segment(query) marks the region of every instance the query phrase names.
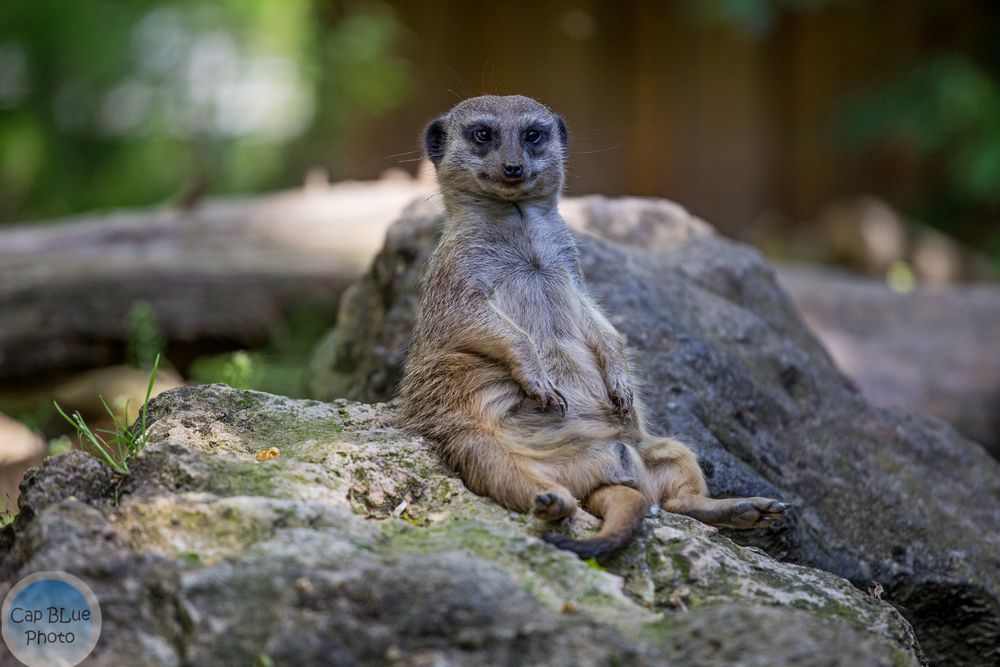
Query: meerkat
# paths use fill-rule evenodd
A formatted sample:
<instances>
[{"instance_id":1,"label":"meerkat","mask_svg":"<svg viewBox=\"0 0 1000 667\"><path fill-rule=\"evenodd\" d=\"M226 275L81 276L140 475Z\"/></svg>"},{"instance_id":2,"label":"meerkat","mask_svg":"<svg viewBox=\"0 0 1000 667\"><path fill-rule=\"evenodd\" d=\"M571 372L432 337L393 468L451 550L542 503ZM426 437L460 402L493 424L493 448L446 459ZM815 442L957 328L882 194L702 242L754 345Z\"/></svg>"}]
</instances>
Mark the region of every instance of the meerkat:
<instances>
[{"instance_id":1,"label":"meerkat","mask_svg":"<svg viewBox=\"0 0 1000 667\"><path fill-rule=\"evenodd\" d=\"M504 507L554 521L573 515L579 502L604 522L595 538L579 539L548 531L543 538L584 558L603 558L627 544L653 505L718 526L752 528L770 525L787 506L769 498L711 499L695 453L675 439L650 435L643 423L641 401L632 378L625 340L604 315L586 289L574 239L557 208L563 184L568 132L562 119L542 104L523 96L482 96L463 101L425 128L425 152L435 167L446 214L445 229L422 278L422 298L400 388L403 425L437 443L443 455L473 492L490 497Z\"/></svg>"}]
</instances>

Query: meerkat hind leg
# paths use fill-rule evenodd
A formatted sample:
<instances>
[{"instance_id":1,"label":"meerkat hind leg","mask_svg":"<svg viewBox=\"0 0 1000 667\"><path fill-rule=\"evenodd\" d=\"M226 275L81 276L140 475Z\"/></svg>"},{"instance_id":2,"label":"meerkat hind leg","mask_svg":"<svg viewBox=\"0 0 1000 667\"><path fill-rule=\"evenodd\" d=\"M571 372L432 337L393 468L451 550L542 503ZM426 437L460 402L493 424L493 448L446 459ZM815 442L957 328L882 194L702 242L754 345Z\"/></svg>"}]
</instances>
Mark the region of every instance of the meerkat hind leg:
<instances>
[{"instance_id":1,"label":"meerkat hind leg","mask_svg":"<svg viewBox=\"0 0 1000 667\"><path fill-rule=\"evenodd\" d=\"M609 556L627 545L642 523L643 518L649 509L650 502L643 494L631 487L616 484L602 487L593 492L587 499L585 505L588 510L603 520L602 528L595 537L581 540L557 533L546 533L542 538L559 548L574 552L583 559L602 558Z\"/></svg>"},{"instance_id":2,"label":"meerkat hind leg","mask_svg":"<svg viewBox=\"0 0 1000 667\"><path fill-rule=\"evenodd\" d=\"M704 496L685 495L665 500L662 504L662 508L667 511L692 517L708 525L745 529L760 528L769 526L779 519L787 507L785 503L772 499L760 497L715 499Z\"/></svg>"},{"instance_id":3,"label":"meerkat hind leg","mask_svg":"<svg viewBox=\"0 0 1000 667\"><path fill-rule=\"evenodd\" d=\"M469 488L476 493L490 497L503 506L522 513L530 513L549 522L572 515L577 507L576 499L568 489L550 479L538 469L534 462L509 450L489 433L477 432L465 434L455 439L463 443L462 447L453 447L456 452L452 458Z\"/></svg>"},{"instance_id":4,"label":"meerkat hind leg","mask_svg":"<svg viewBox=\"0 0 1000 667\"><path fill-rule=\"evenodd\" d=\"M746 529L765 527L777 521L787 507L785 503L772 499L760 497L715 499L708 497L705 479L693 452L681 443L669 438L651 438L644 453L653 486L660 501L661 508L666 511L689 516L709 525Z\"/></svg>"}]
</instances>

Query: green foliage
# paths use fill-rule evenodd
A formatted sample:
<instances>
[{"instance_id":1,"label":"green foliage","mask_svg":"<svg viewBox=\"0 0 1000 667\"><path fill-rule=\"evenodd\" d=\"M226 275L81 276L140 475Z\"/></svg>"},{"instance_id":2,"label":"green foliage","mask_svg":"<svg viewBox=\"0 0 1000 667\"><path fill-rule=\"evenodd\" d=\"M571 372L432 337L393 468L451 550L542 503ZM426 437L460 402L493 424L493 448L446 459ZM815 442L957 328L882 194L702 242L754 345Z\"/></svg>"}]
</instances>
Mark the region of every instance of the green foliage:
<instances>
[{"instance_id":1,"label":"green foliage","mask_svg":"<svg viewBox=\"0 0 1000 667\"><path fill-rule=\"evenodd\" d=\"M849 106L845 113L845 135L856 143L865 146L890 141L904 142L923 156L942 160L947 183L958 196L977 204L997 205L1000 201L1000 89L995 77L967 57L956 55L942 55L927 61Z\"/></svg>"},{"instance_id":2,"label":"green foliage","mask_svg":"<svg viewBox=\"0 0 1000 667\"><path fill-rule=\"evenodd\" d=\"M188 374L191 383L202 384L223 383L238 389L253 389L269 391L274 391L262 385L264 369L259 352L249 352L245 350L237 351L210 356L200 357L193 362Z\"/></svg>"},{"instance_id":3,"label":"green foliage","mask_svg":"<svg viewBox=\"0 0 1000 667\"><path fill-rule=\"evenodd\" d=\"M783 13L811 10L830 5L844 5L858 2L855 0L686 0L686 8L690 14L702 21L729 24L752 35L762 36L772 31Z\"/></svg>"},{"instance_id":4,"label":"green foliage","mask_svg":"<svg viewBox=\"0 0 1000 667\"><path fill-rule=\"evenodd\" d=\"M910 152L932 167L931 187L926 188L918 213L922 219L947 231L961 233L964 225L977 226L985 216L1000 210L1000 83L996 72L967 56L955 54L942 54L921 62L873 91L846 105L840 117L841 134L857 149L866 151L894 146ZM993 241L998 244L994 250L1000 255L1000 236L999 232Z\"/></svg>"},{"instance_id":5,"label":"green foliage","mask_svg":"<svg viewBox=\"0 0 1000 667\"><path fill-rule=\"evenodd\" d=\"M154 361L143 406L140 411L140 422L138 430L134 431L108 404L101 395L100 399L114 426L114 429L91 429L79 412L74 412L72 416L66 414L57 402L53 401L56 411L76 430L82 446L85 443L91 446L110 467L121 474L126 474L128 470L127 462L130 457L142 450L146 443L148 405L158 370L160 358L158 354Z\"/></svg>"},{"instance_id":6,"label":"green foliage","mask_svg":"<svg viewBox=\"0 0 1000 667\"><path fill-rule=\"evenodd\" d=\"M274 661L265 653L260 653L255 656L254 662L254 667L274 667Z\"/></svg>"},{"instance_id":7,"label":"green foliage","mask_svg":"<svg viewBox=\"0 0 1000 667\"><path fill-rule=\"evenodd\" d=\"M20 422L32 430L43 431L53 417L51 406L47 403L29 399L24 401L12 401L5 395L0 401L0 412L4 413Z\"/></svg>"},{"instance_id":8,"label":"green foliage","mask_svg":"<svg viewBox=\"0 0 1000 667\"><path fill-rule=\"evenodd\" d=\"M138 300L133 305L129 313L126 324L127 338L126 358L129 364L136 368L148 365L164 351L165 341L156 322L155 312L150 304L143 300Z\"/></svg>"},{"instance_id":9,"label":"green foliage","mask_svg":"<svg viewBox=\"0 0 1000 667\"><path fill-rule=\"evenodd\" d=\"M69 436L63 435L49 441L48 446L48 455L55 456L62 454L67 453L74 448Z\"/></svg>"},{"instance_id":10,"label":"green foliage","mask_svg":"<svg viewBox=\"0 0 1000 667\"><path fill-rule=\"evenodd\" d=\"M243 350L232 353L229 357L223 364L221 373L224 382L233 388L242 389L249 389L253 386L255 374L254 363L254 357L249 353Z\"/></svg>"},{"instance_id":11,"label":"green foliage","mask_svg":"<svg viewBox=\"0 0 1000 667\"><path fill-rule=\"evenodd\" d=\"M191 382L204 384L221 382L239 389L251 389L293 397L305 397L304 373L316 343L334 322L332 314L324 310L311 307L303 307L292 312L282 326L272 331L269 342L261 350L249 351L244 350L199 358L195 360L188 373Z\"/></svg>"},{"instance_id":12,"label":"green foliage","mask_svg":"<svg viewBox=\"0 0 1000 667\"><path fill-rule=\"evenodd\" d=\"M405 92L405 62L393 53L404 33L392 11L377 1L338 6L319 0L87 0L6 0L0 4L0 220L38 218L97 208L145 205L179 197L187 189L204 181L209 193L272 189L299 181L308 166L324 164L335 178L340 173L330 157L357 122L399 104Z\"/></svg>"}]
</instances>

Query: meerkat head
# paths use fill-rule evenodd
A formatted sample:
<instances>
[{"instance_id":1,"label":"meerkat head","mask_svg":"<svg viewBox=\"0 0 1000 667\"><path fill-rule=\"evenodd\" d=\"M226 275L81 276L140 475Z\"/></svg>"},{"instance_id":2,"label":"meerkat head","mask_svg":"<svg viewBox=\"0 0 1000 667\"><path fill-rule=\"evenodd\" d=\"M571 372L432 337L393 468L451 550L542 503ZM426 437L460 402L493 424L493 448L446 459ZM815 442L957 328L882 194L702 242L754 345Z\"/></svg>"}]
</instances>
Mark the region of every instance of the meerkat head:
<instances>
[{"instance_id":1,"label":"meerkat head","mask_svg":"<svg viewBox=\"0 0 1000 667\"><path fill-rule=\"evenodd\" d=\"M542 104L524 96L483 96L464 100L443 116L430 123L425 132L425 149L430 160L434 163L442 190L451 189L508 201L515 201L558 194L563 184L567 137L566 127L562 119Z\"/></svg>"}]
</instances>

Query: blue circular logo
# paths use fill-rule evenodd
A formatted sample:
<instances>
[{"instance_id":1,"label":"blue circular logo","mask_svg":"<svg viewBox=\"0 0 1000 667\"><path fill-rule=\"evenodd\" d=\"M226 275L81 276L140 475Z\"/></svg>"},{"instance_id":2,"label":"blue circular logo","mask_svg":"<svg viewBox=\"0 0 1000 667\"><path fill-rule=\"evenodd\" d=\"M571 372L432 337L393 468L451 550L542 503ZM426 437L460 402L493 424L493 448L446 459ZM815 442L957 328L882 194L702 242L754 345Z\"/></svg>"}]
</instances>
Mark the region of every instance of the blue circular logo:
<instances>
[{"instance_id":1,"label":"blue circular logo","mask_svg":"<svg viewBox=\"0 0 1000 667\"><path fill-rule=\"evenodd\" d=\"M29 667L74 667L89 655L97 643L101 629L101 613L97 598L89 587L78 578L63 572L40 572L28 576L18 582L7 594L2 607L2 635L5 643L15 658Z\"/></svg>"}]
</instances>

